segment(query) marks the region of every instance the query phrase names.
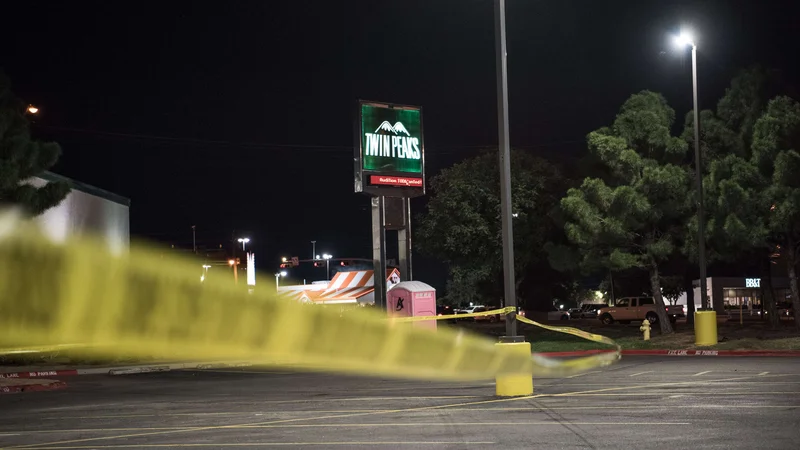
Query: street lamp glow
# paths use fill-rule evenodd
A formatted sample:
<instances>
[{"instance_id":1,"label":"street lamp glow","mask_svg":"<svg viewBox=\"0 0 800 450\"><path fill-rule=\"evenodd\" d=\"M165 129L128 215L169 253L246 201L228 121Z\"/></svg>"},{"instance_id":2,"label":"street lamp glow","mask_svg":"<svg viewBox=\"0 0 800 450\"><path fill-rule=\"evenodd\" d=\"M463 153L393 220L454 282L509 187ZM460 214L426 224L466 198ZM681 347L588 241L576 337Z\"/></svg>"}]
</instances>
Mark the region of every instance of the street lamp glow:
<instances>
[{"instance_id":1,"label":"street lamp glow","mask_svg":"<svg viewBox=\"0 0 800 450\"><path fill-rule=\"evenodd\" d=\"M282 257L282 261L283 263L287 262L287 257Z\"/></svg>"},{"instance_id":2,"label":"street lamp glow","mask_svg":"<svg viewBox=\"0 0 800 450\"><path fill-rule=\"evenodd\" d=\"M245 248L246 244L250 242L250 239L245 237L246 238L238 238L237 241L242 244L243 250L243 251L247 250Z\"/></svg>"},{"instance_id":3,"label":"street lamp glow","mask_svg":"<svg viewBox=\"0 0 800 450\"><path fill-rule=\"evenodd\" d=\"M285 271L281 271L277 273L275 273L276 289L276 291L279 290L279 281L280 277L285 277L287 276L287 272Z\"/></svg>"},{"instance_id":4,"label":"street lamp glow","mask_svg":"<svg viewBox=\"0 0 800 450\"><path fill-rule=\"evenodd\" d=\"M693 47L695 46L694 39L691 33L682 30L681 34L674 37L674 42L676 46L681 47L689 46Z\"/></svg>"},{"instance_id":5,"label":"street lamp glow","mask_svg":"<svg viewBox=\"0 0 800 450\"><path fill-rule=\"evenodd\" d=\"M39 108L32 105L28 105L27 109L26 107L26 112L32 114L36 114L39 112Z\"/></svg>"},{"instance_id":6,"label":"street lamp glow","mask_svg":"<svg viewBox=\"0 0 800 450\"><path fill-rule=\"evenodd\" d=\"M202 267L205 269L208 269L212 267L209 265L205 265L205 263Z\"/></svg>"},{"instance_id":7,"label":"street lamp glow","mask_svg":"<svg viewBox=\"0 0 800 450\"><path fill-rule=\"evenodd\" d=\"M228 262L229 265L232 266L235 264L235 260L231 259L229 259Z\"/></svg>"},{"instance_id":8,"label":"street lamp glow","mask_svg":"<svg viewBox=\"0 0 800 450\"><path fill-rule=\"evenodd\" d=\"M323 254L322 256L323 258L326 262L326 266L327 280L330 281L330 260L333 256L329 254Z\"/></svg>"}]
</instances>

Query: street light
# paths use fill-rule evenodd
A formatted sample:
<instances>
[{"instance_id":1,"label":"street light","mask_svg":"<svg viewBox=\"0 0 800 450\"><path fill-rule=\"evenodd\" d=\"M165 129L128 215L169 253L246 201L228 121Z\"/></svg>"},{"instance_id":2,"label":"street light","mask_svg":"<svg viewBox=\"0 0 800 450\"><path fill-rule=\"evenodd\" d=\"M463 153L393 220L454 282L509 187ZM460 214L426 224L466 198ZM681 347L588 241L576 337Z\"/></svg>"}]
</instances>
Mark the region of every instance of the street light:
<instances>
[{"instance_id":1,"label":"street light","mask_svg":"<svg viewBox=\"0 0 800 450\"><path fill-rule=\"evenodd\" d=\"M250 240L249 238L239 238L237 242L242 243L243 249L243 251L246 251L245 247L248 242L249 244Z\"/></svg>"},{"instance_id":2,"label":"street light","mask_svg":"<svg viewBox=\"0 0 800 450\"><path fill-rule=\"evenodd\" d=\"M505 0L495 0L495 34L496 56L497 96L498 124L498 140L500 179L500 191L502 254L504 281L504 306L511 307L516 311L516 288L514 268L513 234L511 192L510 144L509 135L508 102L507 60L505 5ZM517 338L517 322L514 314L506 314L506 337L513 340Z\"/></svg>"},{"instance_id":3,"label":"street light","mask_svg":"<svg viewBox=\"0 0 800 450\"><path fill-rule=\"evenodd\" d=\"M202 276L201 274L201 281L202 283L205 279L208 269L212 267L211 266L206 264L202 265L204 272Z\"/></svg>"},{"instance_id":4,"label":"street light","mask_svg":"<svg viewBox=\"0 0 800 450\"><path fill-rule=\"evenodd\" d=\"M279 278L281 277L285 277L287 276L287 272L285 271L280 271L282 272L275 273L276 283L276 291L278 291L279 287Z\"/></svg>"},{"instance_id":5,"label":"street light","mask_svg":"<svg viewBox=\"0 0 800 450\"><path fill-rule=\"evenodd\" d=\"M323 254L322 256L323 258L326 262L327 280L330 281L330 275L329 264L330 260L332 257L332 255L328 254Z\"/></svg>"},{"instance_id":6,"label":"street light","mask_svg":"<svg viewBox=\"0 0 800 450\"><path fill-rule=\"evenodd\" d=\"M25 112L31 114L36 114L39 112L39 108L35 106L31 105L28 105L26 108Z\"/></svg>"},{"instance_id":7,"label":"street light","mask_svg":"<svg viewBox=\"0 0 800 450\"><path fill-rule=\"evenodd\" d=\"M709 308L706 284L706 265L705 232L703 197L703 189L699 140L699 114L697 76L696 45L693 37L689 32L682 31L680 35L674 37L675 44L681 48L691 46L692 56L693 105L694 127L694 139L695 155L697 202L698 236L698 261L700 276L700 285L701 305L703 309Z\"/></svg>"}]
</instances>

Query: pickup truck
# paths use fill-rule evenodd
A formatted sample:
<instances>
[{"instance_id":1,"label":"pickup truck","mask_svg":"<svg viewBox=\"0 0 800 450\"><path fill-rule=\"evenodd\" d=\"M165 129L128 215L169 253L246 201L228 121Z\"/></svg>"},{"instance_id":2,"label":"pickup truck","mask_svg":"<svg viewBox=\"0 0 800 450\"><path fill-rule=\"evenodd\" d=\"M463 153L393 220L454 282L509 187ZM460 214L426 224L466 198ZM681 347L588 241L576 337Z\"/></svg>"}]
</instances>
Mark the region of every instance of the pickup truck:
<instances>
[{"instance_id":1,"label":"pickup truck","mask_svg":"<svg viewBox=\"0 0 800 450\"><path fill-rule=\"evenodd\" d=\"M624 297L616 300L616 305L602 308L598 312L598 316L601 322L608 325L617 321L623 324L629 323L632 321L642 321L646 319L652 324L657 323L658 319L656 312L656 306L653 297ZM685 317L685 311L683 306L679 305L666 306L666 311L670 321L674 323L677 319Z\"/></svg>"}]
</instances>

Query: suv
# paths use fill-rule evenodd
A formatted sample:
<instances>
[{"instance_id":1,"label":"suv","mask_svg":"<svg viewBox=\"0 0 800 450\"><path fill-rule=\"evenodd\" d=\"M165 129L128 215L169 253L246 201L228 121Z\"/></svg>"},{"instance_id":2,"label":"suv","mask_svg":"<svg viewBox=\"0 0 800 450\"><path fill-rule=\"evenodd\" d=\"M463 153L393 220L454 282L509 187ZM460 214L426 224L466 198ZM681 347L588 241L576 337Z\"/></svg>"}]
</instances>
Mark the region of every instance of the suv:
<instances>
[{"instance_id":1,"label":"suv","mask_svg":"<svg viewBox=\"0 0 800 450\"><path fill-rule=\"evenodd\" d=\"M614 306L601 308L598 312L598 316L603 324L611 324L617 321L623 324L629 323L632 321L642 321L646 319L652 324L658 322L658 317L653 297L627 297L618 299ZM666 312L669 319L673 323L679 318L685 317L685 311L683 306L677 305L666 306Z\"/></svg>"}]
</instances>

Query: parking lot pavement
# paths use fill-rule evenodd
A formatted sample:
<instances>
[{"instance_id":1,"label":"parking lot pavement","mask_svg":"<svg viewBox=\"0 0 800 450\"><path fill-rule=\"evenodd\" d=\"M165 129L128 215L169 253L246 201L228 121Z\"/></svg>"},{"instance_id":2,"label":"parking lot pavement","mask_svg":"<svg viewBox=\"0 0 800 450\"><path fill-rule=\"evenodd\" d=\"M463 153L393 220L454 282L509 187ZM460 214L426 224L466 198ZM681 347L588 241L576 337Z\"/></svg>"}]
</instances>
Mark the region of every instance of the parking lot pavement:
<instances>
[{"instance_id":1,"label":"parking lot pavement","mask_svg":"<svg viewBox=\"0 0 800 450\"><path fill-rule=\"evenodd\" d=\"M91 376L71 378L69 390L4 396L0 400L0 448L167 448L172 446L210 448L363 448L460 449L464 448L543 449L673 449L702 447L706 449L795 449L800 438L800 358L627 357L617 365L562 379L536 379L534 396L518 398L495 398L493 382L454 384L360 378L314 373L292 373L263 369L161 373L119 377Z\"/></svg>"}]
</instances>

